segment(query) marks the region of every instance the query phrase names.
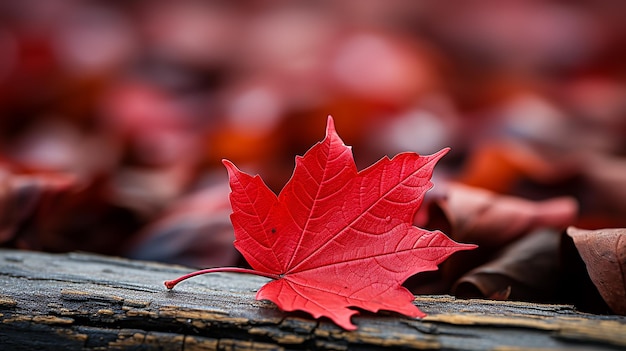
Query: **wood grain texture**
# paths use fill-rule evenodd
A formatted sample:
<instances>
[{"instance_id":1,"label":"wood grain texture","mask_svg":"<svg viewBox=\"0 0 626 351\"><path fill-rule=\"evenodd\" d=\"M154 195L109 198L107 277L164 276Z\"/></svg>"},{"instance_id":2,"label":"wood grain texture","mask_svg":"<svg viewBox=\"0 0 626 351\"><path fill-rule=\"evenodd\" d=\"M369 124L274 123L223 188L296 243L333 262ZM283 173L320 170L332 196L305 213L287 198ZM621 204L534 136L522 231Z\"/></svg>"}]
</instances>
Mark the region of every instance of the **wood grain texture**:
<instances>
[{"instance_id":1,"label":"wood grain texture","mask_svg":"<svg viewBox=\"0 0 626 351\"><path fill-rule=\"evenodd\" d=\"M429 315L421 321L390 313L371 314L364 313L353 319L360 329L350 332L344 331L327 320L316 321L303 314L282 312L269 302L254 300L255 293L268 279L260 277L230 273L220 273L198 277L180 284L172 292L164 288L163 281L174 278L190 270L183 267L77 253L60 255L0 249L0 348L10 350L52 349L57 350L102 350L106 349L161 350L290 350L314 349L333 350L364 349L477 350L564 349L622 350L626 348L626 318L617 316L601 316L579 313L572 306L478 300L457 300L448 296L418 296L414 302Z\"/></svg>"}]
</instances>

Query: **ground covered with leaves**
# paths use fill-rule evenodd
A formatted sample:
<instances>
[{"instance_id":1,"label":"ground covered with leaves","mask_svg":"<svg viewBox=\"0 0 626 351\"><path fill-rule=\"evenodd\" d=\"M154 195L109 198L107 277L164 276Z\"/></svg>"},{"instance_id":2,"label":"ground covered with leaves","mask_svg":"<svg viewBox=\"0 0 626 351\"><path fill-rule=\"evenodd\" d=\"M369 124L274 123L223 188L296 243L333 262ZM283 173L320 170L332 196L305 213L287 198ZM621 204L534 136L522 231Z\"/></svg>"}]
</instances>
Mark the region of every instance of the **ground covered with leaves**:
<instances>
[{"instance_id":1,"label":"ground covered with leaves","mask_svg":"<svg viewBox=\"0 0 626 351\"><path fill-rule=\"evenodd\" d=\"M413 222L417 227L441 231L457 242L476 244L479 249L455 253L435 272L418 273L403 285L414 293L575 304L581 311L626 314L626 54L626 5L616 1L442 1L435 2L393 1L176 1L28 1L0 3L0 162L0 246L54 252L79 250L197 266L248 266L234 246L227 173L220 161L226 157L247 173L260 174L276 194L291 176L295 158L321 139L328 114L332 115L345 143L353 146L357 169L362 169L385 156L407 151L428 155L449 147L434 173L433 184Z\"/></svg>"}]
</instances>

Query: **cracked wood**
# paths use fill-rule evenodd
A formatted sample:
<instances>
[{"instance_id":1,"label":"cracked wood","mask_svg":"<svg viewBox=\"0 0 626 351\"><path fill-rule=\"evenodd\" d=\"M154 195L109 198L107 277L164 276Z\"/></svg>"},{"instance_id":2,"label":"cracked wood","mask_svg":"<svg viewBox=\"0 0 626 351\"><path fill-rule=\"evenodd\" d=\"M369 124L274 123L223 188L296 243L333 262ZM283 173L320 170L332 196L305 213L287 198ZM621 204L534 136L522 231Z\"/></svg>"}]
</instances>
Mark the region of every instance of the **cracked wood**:
<instances>
[{"instance_id":1,"label":"cracked wood","mask_svg":"<svg viewBox=\"0 0 626 351\"><path fill-rule=\"evenodd\" d=\"M168 350L274 350L322 349L327 350L364 349L441 349L458 350L521 349L571 349L622 350L626 345L626 318L616 316L601 316L579 313L570 306L476 300L459 300L446 296L419 296L416 302L428 315L425 319L414 319L391 313L374 315L365 313L353 319L359 326L358 331L345 331L326 320L316 321L303 314L280 312L273 303L254 300L255 293L268 280L262 277L229 273L207 275L181 284L176 290L169 291L162 286L162 281L190 270L184 267L135 261L87 254L50 254L0 249L0 337L3 347L14 350L47 349L86 350L119 349Z\"/></svg>"}]
</instances>

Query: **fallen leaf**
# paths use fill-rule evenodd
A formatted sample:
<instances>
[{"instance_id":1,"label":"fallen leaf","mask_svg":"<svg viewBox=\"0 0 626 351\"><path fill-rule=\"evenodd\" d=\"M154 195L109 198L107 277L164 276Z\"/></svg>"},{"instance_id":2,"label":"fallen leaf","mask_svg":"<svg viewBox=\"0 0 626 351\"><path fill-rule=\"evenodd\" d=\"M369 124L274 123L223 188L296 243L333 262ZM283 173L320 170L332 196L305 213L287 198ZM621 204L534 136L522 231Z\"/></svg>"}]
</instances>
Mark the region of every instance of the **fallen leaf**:
<instances>
[{"instance_id":1,"label":"fallen leaf","mask_svg":"<svg viewBox=\"0 0 626 351\"><path fill-rule=\"evenodd\" d=\"M626 315L626 228L587 230L581 229L574 227L569 227L567 230L568 235L573 238L575 244L582 258L585 263L590 277L601 295L610 308L617 314Z\"/></svg>"},{"instance_id":2,"label":"fallen leaf","mask_svg":"<svg viewBox=\"0 0 626 351\"><path fill-rule=\"evenodd\" d=\"M20 236L37 245L31 249L53 252L66 252L80 250L111 255L119 255L120 249L132 234L136 232L142 223L138 215L129 209L117 205L109 200L103 192L107 190L107 183L103 180L98 179L87 182L82 182L68 191L58 192L38 206L32 220L25 223Z\"/></svg>"},{"instance_id":3,"label":"fallen leaf","mask_svg":"<svg viewBox=\"0 0 626 351\"><path fill-rule=\"evenodd\" d=\"M499 248L538 228L554 228L560 231L575 222L578 210L578 204L574 198L566 196L548 199L541 201L535 201L513 196L498 194L484 189L457 184L450 184L444 200L439 201L436 205L440 206L452 228L450 235L456 240L473 242L482 247Z\"/></svg>"},{"instance_id":4,"label":"fallen leaf","mask_svg":"<svg viewBox=\"0 0 626 351\"><path fill-rule=\"evenodd\" d=\"M229 219L231 209L228 200L228 185L224 182L207 187L173 202L159 218L150 224L131 240L124 252L124 256L134 259L159 261L184 265L194 267L212 267L238 264L241 257L232 244L234 237L233 229Z\"/></svg>"},{"instance_id":5,"label":"fallen leaf","mask_svg":"<svg viewBox=\"0 0 626 351\"><path fill-rule=\"evenodd\" d=\"M26 234L23 227L39 218L37 213L53 203L57 196L71 192L77 185L77 179L68 173L47 173L43 172L31 174L25 173L16 173L7 166L1 165L0 170L0 246L17 247L23 249L41 249L41 244L37 238Z\"/></svg>"},{"instance_id":6,"label":"fallen leaf","mask_svg":"<svg viewBox=\"0 0 626 351\"><path fill-rule=\"evenodd\" d=\"M581 257L575 245L573 238L571 238L564 229L561 234L560 252L559 257L560 263L560 267L557 296L559 297L559 303L574 305L576 309L582 312L598 314L611 314L610 309L600 294L598 290L588 274L585 263Z\"/></svg>"},{"instance_id":7,"label":"fallen leaf","mask_svg":"<svg viewBox=\"0 0 626 351\"><path fill-rule=\"evenodd\" d=\"M457 297L466 298L487 298L504 300L508 299L522 301L551 301L554 297L557 287L558 278L560 234L556 231L541 229L528 234L505 248L491 261L469 272L459 279L453 288L453 292Z\"/></svg>"},{"instance_id":8,"label":"fallen leaf","mask_svg":"<svg viewBox=\"0 0 626 351\"><path fill-rule=\"evenodd\" d=\"M441 266L439 271L431 273L429 279L424 280L419 276L411 279L407 285L412 292L422 294L438 294L449 293L451 287L459 278L470 270L487 263L491 258L505 247L538 229L547 228L561 231L575 222L578 209L578 204L574 198L565 196L536 201L508 195L498 194L488 190L450 182L439 195L423 207L415 221L416 225L430 229L438 229L444 231L455 241L475 244L479 246L477 250L460 253L452 257Z\"/></svg>"},{"instance_id":9,"label":"fallen leaf","mask_svg":"<svg viewBox=\"0 0 626 351\"><path fill-rule=\"evenodd\" d=\"M293 175L277 197L257 175L253 177L240 171L229 161L224 161L230 177L232 214L231 218L235 231L235 245L254 270L248 272L266 276L274 279L259 290L255 298L270 300L286 311L302 310L316 318L327 317L343 328L349 330L357 329L350 319L359 312L349 307L355 307L370 311L389 310L413 317L426 316L413 303L414 295L401 285L409 277L418 272L436 270L438 264L456 251L474 249L475 245L456 243L439 231L427 231L413 226L412 221L428 189L432 187L430 180L436 162L446 153L447 148L427 157L412 153L402 153L391 159L385 157L372 166L360 172L356 169L350 147L346 146L336 133L333 121L329 116L325 139L311 148L303 157L297 157ZM200 271L165 283L168 288L189 277L204 273ZM205 271L245 271L237 268L219 268Z\"/></svg>"}]
</instances>

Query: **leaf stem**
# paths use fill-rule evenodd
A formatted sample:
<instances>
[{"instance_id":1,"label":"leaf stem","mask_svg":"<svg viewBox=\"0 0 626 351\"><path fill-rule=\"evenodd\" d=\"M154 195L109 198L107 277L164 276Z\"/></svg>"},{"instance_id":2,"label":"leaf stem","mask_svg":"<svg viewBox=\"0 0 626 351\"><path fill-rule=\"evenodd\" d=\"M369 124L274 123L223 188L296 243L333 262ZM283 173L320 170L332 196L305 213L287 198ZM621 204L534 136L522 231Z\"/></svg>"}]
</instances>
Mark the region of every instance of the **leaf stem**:
<instances>
[{"instance_id":1,"label":"leaf stem","mask_svg":"<svg viewBox=\"0 0 626 351\"><path fill-rule=\"evenodd\" d=\"M244 273L248 274L252 274L269 278L277 280L281 278L279 275L275 274L257 271L255 270L236 267L216 267L218 268L213 268L201 270L186 274L176 279L172 280L165 281L164 283L167 289L172 289L179 283L187 279L200 275L210 273L223 272Z\"/></svg>"}]
</instances>

